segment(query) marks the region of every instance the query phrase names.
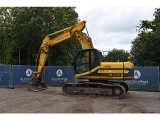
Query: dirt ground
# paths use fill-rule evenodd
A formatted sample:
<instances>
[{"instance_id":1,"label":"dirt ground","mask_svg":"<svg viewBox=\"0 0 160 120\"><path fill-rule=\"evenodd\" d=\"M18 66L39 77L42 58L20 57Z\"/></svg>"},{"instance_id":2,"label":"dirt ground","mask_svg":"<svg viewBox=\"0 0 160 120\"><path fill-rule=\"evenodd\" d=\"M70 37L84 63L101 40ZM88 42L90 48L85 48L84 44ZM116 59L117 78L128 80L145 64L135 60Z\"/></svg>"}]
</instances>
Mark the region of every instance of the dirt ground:
<instances>
[{"instance_id":1,"label":"dirt ground","mask_svg":"<svg viewBox=\"0 0 160 120\"><path fill-rule=\"evenodd\" d=\"M121 99L111 99L102 97L96 98L97 97L79 96L67 96L63 95L61 88L62 87L55 87L49 86L47 90L43 91L35 92L31 92L27 91L26 87L22 88L16 88L12 89L6 88L0 88L0 113L160 113L160 92L150 92L134 91L130 91L127 93L125 98Z\"/></svg>"}]
</instances>

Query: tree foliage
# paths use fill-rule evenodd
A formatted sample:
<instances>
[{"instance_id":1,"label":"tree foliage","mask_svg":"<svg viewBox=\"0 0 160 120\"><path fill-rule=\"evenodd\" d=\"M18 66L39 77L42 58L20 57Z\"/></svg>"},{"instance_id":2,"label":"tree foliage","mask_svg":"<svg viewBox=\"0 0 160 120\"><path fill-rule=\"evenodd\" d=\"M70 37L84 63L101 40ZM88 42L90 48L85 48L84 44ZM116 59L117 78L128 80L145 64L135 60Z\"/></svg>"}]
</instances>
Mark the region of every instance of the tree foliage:
<instances>
[{"instance_id":1,"label":"tree foliage","mask_svg":"<svg viewBox=\"0 0 160 120\"><path fill-rule=\"evenodd\" d=\"M0 10L0 63L3 63L5 60L5 54L7 54L10 49L8 46L9 40L5 38L7 37L6 30L11 25L12 19L10 14L11 8L7 7L1 7Z\"/></svg>"},{"instance_id":2,"label":"tree foliage","mask_svg":"<svg viewBox=\"0 0 160 120\"><path fill-rule=\"evenodd\" d=\"M140 25L138 27L138 36L132 41L131 52L131 53L134 57L134 61L135 65L146 66L153 66L160 65L160 8L156 9L154 10L156 10L154 14L153 13L154 19L152 21L144 20L140 21Z\"/></svg>"},{"instance_id":3,"label":"tree foliage","mask_svg":"<svg viewBox=\"0 0 160 120\"><path fill-rule=\"evenodd\" d=\"M9 14L9 18L7 21L8 25L5 30L4 28L3 30L5 34L2 34L0 43L2 44L2 40L6 42L7 49L5 49L1 47L5 57L3 59L3 63L10 64L20 64L18 63L25 65L35 65L36 60L40 45L41 45L43 39L46 35L62 29L71 26L76 23L77 23L78 19L78 15L75 11L75 7L14 7L12 8L6 8L0 9L1 14L6 11L11 10L7 13ZM72 61L69 57L75 53L73 52L80 48L80 45L77 40L73 39L70 40L65 42L50 49L50 51L48 59L48 63L51 65L71 65ZM4 23L0 23L1 24L5 25ZM2 46L5 47L4 43ZM6 15L4 15L5 17L6 19Z\"/></svg>"},{"instance_id":4,"label":"tree foliage","mask_svg":"<svg viewBox=\"0 0 160 120\"><path fill-rule=\"evenodd\" d=\"M122 49L118 49L114 48L113 50L107 52L109 53L104 57L104 61L111 62L121 62L128 61L128 57L130 57L130 53Z\"/></svg>"}]
</instances>

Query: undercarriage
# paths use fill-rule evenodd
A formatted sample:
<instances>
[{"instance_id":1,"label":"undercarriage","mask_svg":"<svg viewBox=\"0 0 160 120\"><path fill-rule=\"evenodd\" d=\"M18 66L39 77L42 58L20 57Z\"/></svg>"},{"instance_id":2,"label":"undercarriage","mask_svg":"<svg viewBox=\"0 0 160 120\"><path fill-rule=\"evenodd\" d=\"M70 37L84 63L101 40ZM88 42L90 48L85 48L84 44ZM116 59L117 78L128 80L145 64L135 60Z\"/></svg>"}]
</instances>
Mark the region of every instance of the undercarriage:
<instances>
[{"instance_id":1,"label":"undercarriage","mask_svg":"<svg viewBox=\"0 0 160 120\"><path fill-rule=\"evenodd\" d=\"M83 82L81 83L69 83L64 85L62 89L64 94L67 95L78 95L95 96L99 97L102 96L108 98L123 98L125 95L127 91L126 89L127 89L124 85L120 84L108 84L104 83L90 82Z\"/></svg>"}]
</instances>

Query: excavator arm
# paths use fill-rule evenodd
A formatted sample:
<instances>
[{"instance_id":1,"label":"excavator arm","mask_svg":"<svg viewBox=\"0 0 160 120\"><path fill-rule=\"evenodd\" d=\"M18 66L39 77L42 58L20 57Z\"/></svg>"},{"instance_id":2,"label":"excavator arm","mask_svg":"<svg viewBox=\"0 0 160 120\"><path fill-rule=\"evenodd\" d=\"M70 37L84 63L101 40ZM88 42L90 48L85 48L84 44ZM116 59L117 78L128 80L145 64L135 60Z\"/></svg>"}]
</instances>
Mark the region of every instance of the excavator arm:
<instances>
[{"instance_id":1,"label":"excavator arm","mask_svg":"<svg viewBox=\"0 0 160 120\"><path fill-rule=\"evenodd\" d=\"M63 29L52 34L48 34L43 40L39 50L38 59L39 59L38 63L38 67L37 70L32 72L32 79L29 84L28 86L28 90L31 91L37 91L47 89L47 87L44 83L41 78L41 74L43 70L45 64L48 56L50 47L52 47L63 42L68 40L73 37L76 37L78 39L82 46L82 49L85 49L94 48L93 45L91 38L84 33L82 32L85 27L86 22L85 21L81 21L73 26ZM53 36L57 36L52 39L49 38Z\"/></svg>"}]
</instances>

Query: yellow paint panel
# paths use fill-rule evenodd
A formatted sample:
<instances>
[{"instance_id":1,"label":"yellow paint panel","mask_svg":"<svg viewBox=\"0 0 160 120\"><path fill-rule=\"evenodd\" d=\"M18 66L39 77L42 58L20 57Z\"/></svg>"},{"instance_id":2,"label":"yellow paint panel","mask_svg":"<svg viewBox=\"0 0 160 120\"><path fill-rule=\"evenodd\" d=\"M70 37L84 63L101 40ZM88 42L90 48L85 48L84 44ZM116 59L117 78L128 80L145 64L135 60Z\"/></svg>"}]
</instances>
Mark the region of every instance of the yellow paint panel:
<instances>
[{"instance_id":1,"label":"yellow paint panel","mask_svg":"<svg viewBox=\"0 0 160 120\"><path fill-rule=\"evenodd\" d=\"M127 68L133 68L134 67L133 63L129 62L102 62L101 64L101 68L124 68L122 67Z\"/></svg>"}]
</instances>

